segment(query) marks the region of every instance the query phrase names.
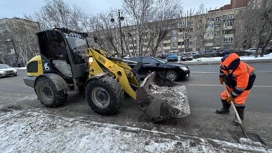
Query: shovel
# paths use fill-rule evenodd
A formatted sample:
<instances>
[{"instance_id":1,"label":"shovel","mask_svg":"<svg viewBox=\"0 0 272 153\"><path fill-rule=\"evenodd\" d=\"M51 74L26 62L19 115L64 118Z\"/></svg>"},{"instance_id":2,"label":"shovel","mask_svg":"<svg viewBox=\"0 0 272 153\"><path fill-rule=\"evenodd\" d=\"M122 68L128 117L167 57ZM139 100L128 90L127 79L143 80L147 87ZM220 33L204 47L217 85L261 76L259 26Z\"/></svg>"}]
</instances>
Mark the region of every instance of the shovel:
<instances>
[{"instance_id":1,"label":"shovel","mask_svg":"<svg viewBox=\"0 0 272 153\"><path fill-rule=\"evenodd\" d=\"M244 128L242 124L242 120L241 119L233 102L232 100L231 102L231 106L233 109L235 113L235 115L238 121L239 127L241 128L242 132L242 134L237 132L235 134L236 137L240 143L248 144L253 145L261 146L262 144L265 145L266 145L264 141L262 140L258 134L252 133L247 133ZM223 84L228 95L229 98L230 94L227 89L225 82L223 82ZM244 134L244 138L243 136Z\"/></svg>"}]
</instances>

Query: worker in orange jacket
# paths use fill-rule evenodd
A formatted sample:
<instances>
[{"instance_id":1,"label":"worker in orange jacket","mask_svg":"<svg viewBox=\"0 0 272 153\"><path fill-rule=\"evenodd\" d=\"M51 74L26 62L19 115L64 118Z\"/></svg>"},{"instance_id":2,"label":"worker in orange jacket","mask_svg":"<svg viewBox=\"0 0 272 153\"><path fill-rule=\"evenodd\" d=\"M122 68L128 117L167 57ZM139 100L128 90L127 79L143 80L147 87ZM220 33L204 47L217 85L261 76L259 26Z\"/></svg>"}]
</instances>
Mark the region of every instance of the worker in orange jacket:
<instances>
[{"instance_id":1,"label":"worker in orange jacket","mask_svg":"<svg viewBox=\"0 0 272 153\"><path fill-rule=\"evenodd\" d=\"M240 59L238 55L234 53L232 53L225 56L221 59L220 65L220 69L219 80L222 85L224 81L225 82L227 89L230 94L230 96L229 97L226 90L225 90L220 94L223 107L219 110L215 110L217 114L229 114L230 103L232 100L242 121L244 118L244 116L245 102L247 98L254 83L256 76L254 72L254 68L250 66L244 62L240 61ZM237 122L236 116L233 122L234 125L238 125L238 120Z\"/></svg>"}]
</instances>

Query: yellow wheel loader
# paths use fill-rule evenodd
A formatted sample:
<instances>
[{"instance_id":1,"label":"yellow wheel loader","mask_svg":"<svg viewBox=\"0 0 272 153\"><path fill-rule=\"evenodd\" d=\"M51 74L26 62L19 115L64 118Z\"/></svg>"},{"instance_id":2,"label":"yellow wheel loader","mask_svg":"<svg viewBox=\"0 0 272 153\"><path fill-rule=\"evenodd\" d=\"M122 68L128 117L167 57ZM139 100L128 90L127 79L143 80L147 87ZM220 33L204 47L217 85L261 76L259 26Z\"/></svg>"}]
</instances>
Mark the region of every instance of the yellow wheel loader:
<instances>
[{"instance_id":1,"label":"yellow wheel loader","mask_svg":"<svg viewBox=\"0 0 272 153\"><path fill-rule=\"evenodd\" d=\"M137 76L137 72L143 64L139 63L132 69L126 64L124 59L120 58L116 58L110 55L103 50L90 48L86 39L88 37L87 33L78 32L64 28L54 28L54 29L43 31L37 33L40 50L40 54L32 58L27 65L27 76L24 77L25 84L33 88L40 102L47 107L57 107L63 104L67 98L67 92L72 90L84 93L86 99L90 107L97 113L103 115L112 115L116 113L124 99L124 92L138 102L139 107L147 116L151 117L154 121L158 121L170 118L180 118L190 114L190 110L185 86L179 84L166 79L159 74L152 72L140 85Z\"/></svg>"}]
</instances>

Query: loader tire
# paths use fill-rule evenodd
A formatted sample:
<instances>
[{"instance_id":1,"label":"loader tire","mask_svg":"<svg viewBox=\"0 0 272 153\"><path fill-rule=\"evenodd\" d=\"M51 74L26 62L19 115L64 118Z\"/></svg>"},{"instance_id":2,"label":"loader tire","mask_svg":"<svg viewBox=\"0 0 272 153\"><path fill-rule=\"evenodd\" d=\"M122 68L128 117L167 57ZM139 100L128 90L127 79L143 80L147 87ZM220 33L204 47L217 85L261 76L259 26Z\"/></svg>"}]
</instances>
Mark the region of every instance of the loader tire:
<instances>
[{"instance_id":1,"label":"loader tire","mask_svg":"<svg viewBox=\"0 0 272 153\"><path fill-rule=\"evenodd\" d=\"M34 88L37 96L41 103L42 104L47 107L54 108L55 108L61 105L66 101L67 97L67 95L64 90L57 91L57 90L54 83L47 78L45 77L41 77L43 78L39 78L36 82L36 84Z\"/></svg>"},{"instance_id":2,"label":"loader tire","mask_svg":"<svg viewBox=\"0 0 272 153\"><path fill-rule=\"evenodd\" d=\"M114 79L108 76L105 76L105 77L89 81L86 87L85 94L88 103L91 108L97 113L103 115L107 115L107 116L115 114L119 109L120 105L124 98L124 92L122 88L118 82Z\"/></svg>"}]
</instances>

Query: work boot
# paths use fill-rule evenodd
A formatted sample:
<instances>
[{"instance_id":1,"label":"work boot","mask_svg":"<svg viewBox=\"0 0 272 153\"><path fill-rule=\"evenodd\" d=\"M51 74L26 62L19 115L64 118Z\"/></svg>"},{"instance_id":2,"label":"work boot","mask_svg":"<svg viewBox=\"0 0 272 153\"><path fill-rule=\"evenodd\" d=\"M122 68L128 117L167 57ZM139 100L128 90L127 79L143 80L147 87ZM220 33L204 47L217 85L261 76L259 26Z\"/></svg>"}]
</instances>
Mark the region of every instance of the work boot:
<instances>
[{"instance_id":1,"label":"work boot","mask_svg":"<svg viewBox=\"0 0 272 153\"><path fill-rule=\"evenodd\" d=\"M222 108L218 110L216 110L216 113L219 114L229 114L230 110L229 112L229 109L231 105L225 101L223 99L222 102L223 108Z\"/></svg>"},{"instance_id":2,"label":"work boot","mask_svg":"<svg viewBox=\"0 0 272 153\"><path fill-rule=\"evenodd\" d=\"M240 106L238 107L236 106L237 111L239 116L242 121L243 121L244 117L244 110L245 106ZM235 119L233 120L233 124L234 126L238 126L239 124L238 120L235 114Z\"/></svg>"}]
</instances>

